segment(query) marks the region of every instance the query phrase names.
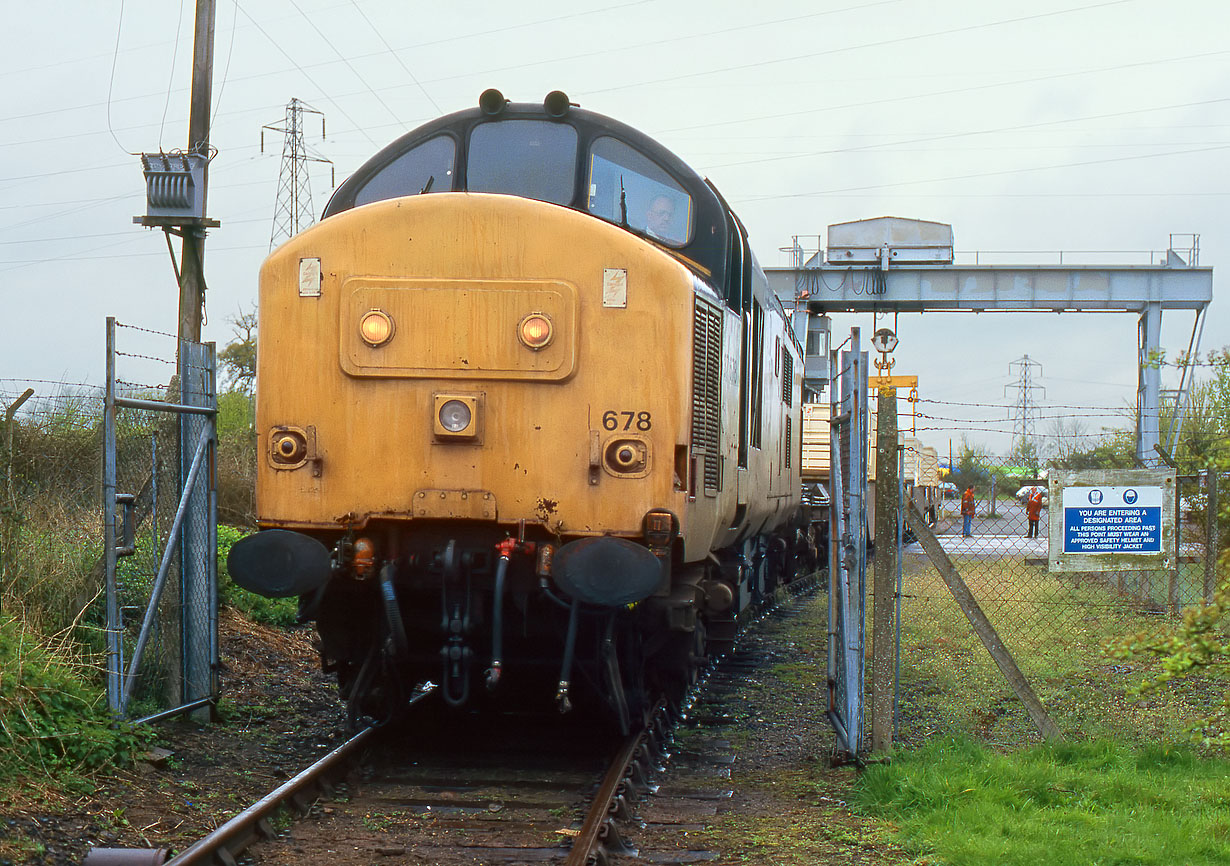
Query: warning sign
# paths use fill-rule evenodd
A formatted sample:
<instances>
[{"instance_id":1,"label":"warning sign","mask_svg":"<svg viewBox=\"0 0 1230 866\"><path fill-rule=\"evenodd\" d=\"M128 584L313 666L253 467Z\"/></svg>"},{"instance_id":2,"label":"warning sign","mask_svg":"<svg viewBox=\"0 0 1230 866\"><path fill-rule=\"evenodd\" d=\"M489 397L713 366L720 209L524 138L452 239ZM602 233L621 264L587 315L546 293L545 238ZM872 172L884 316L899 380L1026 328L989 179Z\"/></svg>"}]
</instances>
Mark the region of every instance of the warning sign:
<instances>
[{"instance_id":1,"label":"warning sign","mask_svg":"<svg viewBox=\"0 0 1230 866\"><path fill-rule=\"evenodd\" d=\"M1051 572L1112 571L1126 569L1173 568L1175 558L1176 473L1170 469L1081 470L1054 475L1049 480L1051 508L1048 530L1048 565Z\"/></svg>"},{"instance_id":2,"label":"warning sign","mask_svg":"<svg viewBox=\"0 0 1230 866\"><path fill-rule=\"evenodd\" d=\"M1063 490L1063 553L1119 554L1162 553L1162 504L1163 492L1161 487L1068 487Z\"/></svg>"}]
</instances>

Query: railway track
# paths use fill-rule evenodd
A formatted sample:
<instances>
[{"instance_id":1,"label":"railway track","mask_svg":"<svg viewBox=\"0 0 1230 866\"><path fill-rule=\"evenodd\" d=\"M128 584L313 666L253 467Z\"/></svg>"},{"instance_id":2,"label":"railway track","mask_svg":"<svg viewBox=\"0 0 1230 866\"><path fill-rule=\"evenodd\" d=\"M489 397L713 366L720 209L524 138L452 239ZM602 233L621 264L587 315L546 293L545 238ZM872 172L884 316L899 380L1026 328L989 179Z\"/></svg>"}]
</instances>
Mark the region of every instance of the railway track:
<instances>
[{"instance_id":1,"label":"railway track","mask_svg":"<svg viewBox=\"0 0 1230 866\"><path fill-rule=\"evenodd\" d=\"M610 734L599 724L578 724L578 718L536 714L468 717L428 712L425 705L421 717L397 728L367 728L207 836L168 861L166 849L94 849L85 860L86 866L198 866L202 864L298 864L327 861L333 866L379 862L437 864L562 863L568 866L615 863L637 852L627 839L643 839L656 852L647 852L646 863L702 863L717 855L689 847L686 836L730 798L729 767L736 759L722 733L723 719L699 720L710 731L673 755L671 781L661 793L651 780L667 761L671 724L661 707L647 726L611 748ZM719 690L733 689L756 661L735 651L711 675ZM314 819L291 824L289 813L312 814ZM431 692L425 689L414 700L425 701Z\"/></svg>"}]
</instances>

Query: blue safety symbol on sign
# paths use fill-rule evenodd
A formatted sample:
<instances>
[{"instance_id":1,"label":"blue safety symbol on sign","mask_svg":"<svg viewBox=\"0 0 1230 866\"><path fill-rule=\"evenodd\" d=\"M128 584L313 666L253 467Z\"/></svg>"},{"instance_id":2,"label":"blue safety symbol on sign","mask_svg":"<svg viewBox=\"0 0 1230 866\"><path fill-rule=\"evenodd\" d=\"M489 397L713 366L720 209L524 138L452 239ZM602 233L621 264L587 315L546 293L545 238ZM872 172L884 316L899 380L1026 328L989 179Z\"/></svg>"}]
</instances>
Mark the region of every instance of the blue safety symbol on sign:
<instances>
[{"instance_id":1,"label":"blue safety symbol on sign","mask_svg":"<svg viewBox=\"0 0 1230 866\"><path fill-rule=\"evenodd\" d=\"M1088 493L1088 499L1091 504L1096 505L1101 504L1103 497L1102 490L1094 488Z\"/></svg>"},{"instance_id":2,"label":"blue safety symbol on sign","mask_svg":"<svg viewBox=\"0 0 1230 866\"><path fill-rule=\"evenodd\" d=\"M1126 504L1131 505L1137 501L1138 495L1134 489L1129 489L1125 491L1124 490L1123 499Z\"/></svg>"}]
</instances>

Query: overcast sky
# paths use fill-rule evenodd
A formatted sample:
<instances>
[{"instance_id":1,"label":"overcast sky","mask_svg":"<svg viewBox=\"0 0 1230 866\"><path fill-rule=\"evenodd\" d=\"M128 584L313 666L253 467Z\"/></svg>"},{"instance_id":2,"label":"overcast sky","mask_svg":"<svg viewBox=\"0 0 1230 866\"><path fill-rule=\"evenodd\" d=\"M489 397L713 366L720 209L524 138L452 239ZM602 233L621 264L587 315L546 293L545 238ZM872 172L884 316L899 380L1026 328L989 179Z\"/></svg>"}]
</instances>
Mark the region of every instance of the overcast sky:
<instances>
[{"instance_id":1,"label":"overcast sky","mask_svg":"<svg viewBox=\"0 0 1230 866\"><path fill-rule=\"evenodd\" d=\"M287 101L297 96L327 116L327 139L309 122L309 145L335 163L339 182L384 144L434 116L471 106L488 86L517 101L534 101L559 88L583 106L644 129L713 181L744 220L762 265L782 265L793 235L814 246L828 224L888 214L952 223L959 255L988 250L1003 263L1056 262L1058 251L1096 251L1080 261L1147 264L1167 247L1171 233L1200 233L1200 264L1221 267L1228 246L1226 158L1230 145L1230 7L1221 0L1044 0L1029 4L951 0L700 2L577 0L569 2L414 4L389 0L218 0L209 214L223 224L207 238L207 339L224 345L232 336L228 319L255 302L258 265L268 251L280 162L281 137L267 134L264 154L259 149L261 125L281 122ZM104 317L165 333L176 330L176 289L164 238L130 222L146 208L137 152L186 146L194 2L49 1L11 6L0 47L0 396L16 394L30 381L41 394L56 390L52 382L100 384L104 377ZM1092 433L1135 400L1137 320L1131 315L926 314L900 317L896 373L918 373L925 412L946 418L986 419L970 439L1006 452L1017 360L1027 354L1039 364L1043 416L1081 416ZM1167 313L1162 338L1171 357L1188 347L1192 314ZM1215 301L1202 337L1205 349L1230 343L1225 301ZM155 362L126 356L120 374L130 382L163 382L168 370ZM131 354L170 355L166 338L126 331L123 345ZM312 175L316 213L329 197L330 174L322 167ZM870 336L871 316L837 318L835 344L857 323ZM945 453L951 429L933 429L922 436Z\"/></svg>"}]
</instances>

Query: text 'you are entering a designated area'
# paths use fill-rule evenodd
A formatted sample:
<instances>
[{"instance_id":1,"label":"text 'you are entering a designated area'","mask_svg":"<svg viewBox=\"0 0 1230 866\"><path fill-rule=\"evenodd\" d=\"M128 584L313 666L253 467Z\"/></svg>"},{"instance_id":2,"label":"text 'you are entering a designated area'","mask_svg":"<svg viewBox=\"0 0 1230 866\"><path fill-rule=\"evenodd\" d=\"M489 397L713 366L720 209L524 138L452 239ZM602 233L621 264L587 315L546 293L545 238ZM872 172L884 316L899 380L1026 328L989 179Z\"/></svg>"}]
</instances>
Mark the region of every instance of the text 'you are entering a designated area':
<instances>
[{"instance_id":1,"label":"text 'you are entering a designated area'","mask_svg":"<svg viewBox=\"0 0 1230 866\"><path fill-rule=\"evenodd\" d=\"M1163 492L1161 487L1068 487L1063 490L1063 553L1068 554L1133 553L1160 553L1162 549L1162 508Z\"/></svg>"}]
</instances>

